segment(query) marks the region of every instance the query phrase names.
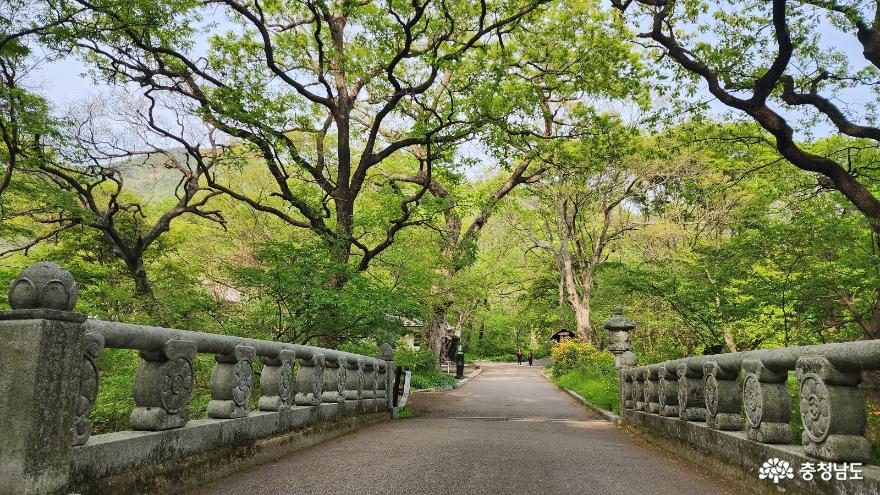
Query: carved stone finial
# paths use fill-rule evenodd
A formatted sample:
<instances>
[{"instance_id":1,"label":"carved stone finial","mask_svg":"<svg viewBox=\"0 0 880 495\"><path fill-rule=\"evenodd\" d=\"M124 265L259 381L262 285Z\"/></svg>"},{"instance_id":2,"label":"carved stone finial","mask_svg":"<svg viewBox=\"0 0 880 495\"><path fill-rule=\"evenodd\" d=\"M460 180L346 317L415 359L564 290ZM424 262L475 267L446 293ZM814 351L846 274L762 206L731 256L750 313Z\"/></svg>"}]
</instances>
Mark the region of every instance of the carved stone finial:
<instances>
[{"instance_id":1,"label":"carved stone finial","mask_svg":"<svg viewBox=\"0 0 880 495\"><path fill-rule=\"evenodd\" d=\"M613 317L603 323L603 327L608 331L625 331L627 332L632 330L636 327L636 323L624 317L623 316L623 308L619 306L613 307Z\"/></svg>"},{"instance_id":2,"label":"carved stone finial","mask_svg":"<svg viewBox=\"0 0 880 495\"><path fill-rule=\"evenodd\" d=\"M47 309L65 311L73 311L78 298L78 286L71 273L54 263L53 262L39 262L24 269L19 276L11 284L8 298L11 309Z\"/></svg>"},{"instance_id":3,"label":"carved stone finial","mask_svg":"<svg viewBox=\"0 0 880 495\"><path fill-rule=\"evenodd\" d=\"M384 343L380 346L378 354L378 358L385 361L393 361L393 349L389 343Z\"/></svg>"}]
</instances>

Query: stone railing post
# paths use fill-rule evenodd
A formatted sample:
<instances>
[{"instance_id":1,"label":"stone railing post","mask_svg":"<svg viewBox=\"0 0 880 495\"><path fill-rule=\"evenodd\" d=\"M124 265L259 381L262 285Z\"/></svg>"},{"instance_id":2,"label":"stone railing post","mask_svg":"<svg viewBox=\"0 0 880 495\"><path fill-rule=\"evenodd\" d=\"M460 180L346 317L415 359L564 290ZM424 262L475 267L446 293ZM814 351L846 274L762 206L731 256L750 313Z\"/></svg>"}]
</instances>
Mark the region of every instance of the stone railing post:
<instances>
[{"instance_id":1,"label":"stone railing post","mask_svg":"<svg viewBox=\"0 0 880 495\"><path fill-rule=\"evenodd\" d=\"M134 401L136 406L130 414L130 424L133 430L145 430L156 431L181 427L188 423L188 405L194 382L193 360L197 349L195 342L180 340L169 340L162 348L152 351L141 351L140 355L143 360L136 373L134 387Z\"/></svg>"},{"instance_id":2,"label":"stone railing post","mask_svg":"<svg viewBox=\"0 0 880 495\"><path fill-rule=\"evenodd\" d=\"M705 378L704 394L706 409L706 422L709 427L718 430L742 430L742 421L740 416L741 404L739 385L736 380L739 370L731 370L723 368L715 361L704 363L703 367Z\"/></svg>"},{"instance_id":3,"label":"stone railing post","mask_svg":"<svg viewBox=\"0 0 880 495\"><path fill-rule=\"evenodd\" d=\"M748 428L748 438L757 442L784 444L791 443L791 430L789 424L791 405L788 388L786 384L787 376L787 370L774 370L766 367L759 359L746 359L742 361L743 379L743 407Z\"/></svg>"},{"instance_id":4,"label":"stone railing post","mask_svg":"<svg viewBox=\"0 0 880 495\"><path fill-rule=\"evenodd\" d=\"M633 382L634 386L634 398L633 396L635 410L640 411L647 411L647 405L645 401L645 374L643 368L636 368L634 372Z\"/></svg>"},{"instance_id":5,"label":"stone railing post","mask_svg":"<svg viewBox=\"0 0 880 495\"><path fill-rule=\"evenodd\" d=\"M295 396L295 405L309 405L316 406L321 404L324 384L324 376L325 358L324 354L316 353L308 359L301 359L296 381L297 385L297 392Z\"/></svg>"},{"instance_id":6,"label":"stone railing post","mask_svg":"<svg viewBox=\"0 0 880 495\"><path fill-rule=\"evenodd\" d=\"M322 390L322 403L337 403L339 399L338 384L340 364L337 359L336 361L325 361L323 380L324 386Z\"/></svg>"},{"instance_id":7,"label":"stone railing post","mask_svg":"<svg viewBox=\"0 0 880 495\"><path fill-rule=\"evenodd\" d=\"M65 490L70 472L71 445L81 440L82 412L87 413L94 401L91 385L79 383L84 357L96 348L85 349L82 324L86 316L72 313L78 297L77 285L71 274L53 263L40 262L23 270L11 285L8 298L12 311L0 312L0 415L4 424L0 445L0 495L22 495L52 493ZM83 389L86 393L86 405L79 398ZM95 375L84 377L91 380Z\"/></svg>"},{"instance_id":8,"label":"stone railing post","mask_svg":"<svg viewBox=\"0 0 880 495\"><path fill-rule=\"evenodd\" d=\"M261 396L258 405L260 411L278 411L289 410L293 402L295 391L294 363L295 353L291 350L281 350L276 358L263 357L263 368L261 372L260 383Z\"/></svg>"},{"instance_id":9,"label":"stone railing post","mask_svg":"<svg viewBox=\"0 0 880 495\"><path fill-rule=\"evenodd\" d=\"M658 414L660 409L658 393L659 387L659 374L660 366L653 365L645 368L644 375L645 380L644 381L645 386L644 390L645 394L646 412L653 414Z\"/></svg>"},{"instance_id":10,"label":"stone railing post","mask_svg":"<svg viewBox=\"0 0 880 495\"><path fill-rule=\"evenodd\" d=\"M633 375L631 371L627 369L619 370L621 386L621 403L622 409L634 409L635 405L633 399L634 391L633 393L634 388Z\"/></svg>"},{"instance_id":11,"label":"stone railing post","mask_svg":"<svg viewBox=\"0 0 880 495\"><path fill-rule=\"evenodd\" d=\"M384 379L381 387L384 393L386 410L391 411L393 410L393 400L394 380L395 376L394 355L393 349L390 344L385 343L380 346L378 358L385 361Z\"/></svg>"},{"instance_id":12,"label":"stone railing post","mask_svg":"<svg viewBox=\"0 0 880 495\"><path fill-rule=\"evenodd\" d=\"M666 417L678 417L678 381L677 372L668 368L665 364L661 364L658 373L659 377L658 392L659 414Z\"/></svg>"},{"instance_id":13,"label":"stone railing post","mask_svg":"<svg viewBox=\"0 0 880 495\"><path fill-rule=\"evenodd\" d=\"M845 371L834 366L828 359L818 356L804 356L797 359L796 372L800 387L800 411L804 427L802 441L805 453L822 460L831 461L842 461L865 462L870 458L871 449L870 444L864 436L867 421L862 391L857 387L861 380L860 371Z\"/></svg>"},{"instance_id":14,"label":"stone railing post","mask_svg":"<svg viewBox=\"0 0 880 495\"><path fill-rule=\"evenodd\" d=\"M375 362L369 362L365 364L362 394L361 395L362 399L375 399L376 381L376 376L378 372Z\"/></svg>"},{"instance_id":15,"label":"stone railing post","mask_svg":"<svg viewBox=\"0 0 880 495\"><path fill-rule=\"evenodd\" d=\"M216 362L210 378L211 400L208 405L208 417L216 419L228 419L239 418L248 416L250 409L250 397L253 384L253 362L256 356L255 348L246 346L238 345L231 354L215 355Z\"/></svg>"},{"instance_id":16,"label":"stone railing post","mask_svg":"<svg viewBox=\"0 0 880 495\"><path fill-rule=\"evenodd\" d=\"M687 362L681 362L677 365L679 418L688 421L705 421L706 415L704 392L704 386L702 378L702 369L695 370L690 367Z\"/></svg>"},{"instance_id":17,"label":"stone railing post","mask_svg":"<svg viewBox=\"0 0 880 495\"><path fill-rule=\"evenodd\" d=\"M363 380L364 358L359 358L355 360L348 361L348 369L346 375L346 385L344 394L345 400L357 401L356 407L359 407L363 389Z\"/></svg>"}]
</instances>

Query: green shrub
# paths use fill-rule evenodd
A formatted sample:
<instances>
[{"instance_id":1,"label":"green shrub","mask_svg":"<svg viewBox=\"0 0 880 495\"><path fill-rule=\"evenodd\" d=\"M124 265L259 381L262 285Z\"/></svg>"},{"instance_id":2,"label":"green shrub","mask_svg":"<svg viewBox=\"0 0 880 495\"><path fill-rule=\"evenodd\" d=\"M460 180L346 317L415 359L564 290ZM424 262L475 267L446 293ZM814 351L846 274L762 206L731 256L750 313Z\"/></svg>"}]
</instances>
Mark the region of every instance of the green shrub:
<instances>
[{"instance_id":1,"label":"green shrub","mask_svg":"<svg viewBox=\"0 0 880 495\"><path fill-rule=\"evenodd\" d=\"M416 351L404 346L399 346L395 351L394 358L395 364L402 367L407 370L424 374L437 371L437 367L438 359L430 349L423 349Z\"/></svg>"},{"instance_id":2,"label":"green shrub","mask_svg":"<svg viewBox=\"0 0 880 495\"><path fill-rule=\"evenodd\" d=\"M554 345L551 351L553 361L550 366L551 373L554 382L563 387L575 391L593 405L619 414L620 410L619 399L620 395L619 376L615 368L614 357L610 352L597 350L594 346L575 340L566 339Z\"/></svg>"}]
</instances>

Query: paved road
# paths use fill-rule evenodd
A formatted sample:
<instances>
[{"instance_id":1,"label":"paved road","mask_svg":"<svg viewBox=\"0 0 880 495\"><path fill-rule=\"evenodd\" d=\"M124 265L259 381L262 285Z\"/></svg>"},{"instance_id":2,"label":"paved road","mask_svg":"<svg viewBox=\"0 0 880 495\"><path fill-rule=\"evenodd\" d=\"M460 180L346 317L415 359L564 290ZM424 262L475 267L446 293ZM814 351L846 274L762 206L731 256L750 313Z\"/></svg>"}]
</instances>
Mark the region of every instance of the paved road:
<instances>
[{"instance_id":1,"label":"paved road","mask_svg":"<svg viewBox=\"0 0 880 495\"><path fill-rule=\"evenodd\" d=\"M482 375L455 391L412 395L411 404L422 413L419 418L382 423L222 480L193 493L204 494L226 494L257 493L267 495L290 493L476 495L564 494L671 495L733 494L730 488L691 467L670 458L591 414L539 375L540 367L485 363Z\"/></svg>"}]
</instances>

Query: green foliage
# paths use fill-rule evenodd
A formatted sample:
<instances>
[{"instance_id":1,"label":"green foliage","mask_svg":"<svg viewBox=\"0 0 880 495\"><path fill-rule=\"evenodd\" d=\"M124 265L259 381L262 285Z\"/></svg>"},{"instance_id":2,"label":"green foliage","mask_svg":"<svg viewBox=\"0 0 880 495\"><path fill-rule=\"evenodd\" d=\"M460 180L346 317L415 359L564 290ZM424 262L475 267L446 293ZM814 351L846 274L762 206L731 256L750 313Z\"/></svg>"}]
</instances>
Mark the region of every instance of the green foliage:
<instances>
[{"instance_id":1,"label":"green foliage","mask_svg":"<svg viewBox=\"0 0 880 495\"><path fill-rule=\"evenodd\" d=\"M438 359L430 349L424 348L416 351L406 346L400 346L394 350L394 360L395 364L416 373L426 374L430 374L437 370Z\"/></svg>"},{"instance_id":2,"label":"green foliage","mask_svg":"<svg viewBox=\"0 0 880 495\"><path fill-rule=\"evenodd\" d=\"M575 391L592 404L603 409L612 411L619 414L620 408L620 393L619 376L614 366L614 356L606 351L599 351L589 344L570 339L565 339L552 347L551 354L553 361L549 367L553 381L561 386Z\"/></svg>"},{"instance_id":3,"label":"green foliage","mask_svg":"<svg viewBox=\"0 0 880 495\"><path fill-rule=\"evenodd\" d=\"M608 352L598 351L592 344L580 342L576 339L564 339L560 342L555 344L551 349L552 361L549 368L553 376L559 376L579 368L583 368L588 366L599 374L616 375L614 368L614 356Z\"/></svg>"},{"instance_id":4,"label":"green foliage","mask_svg":"<svg viewBox=\"0 0 880 495\"><path fill-rule=\"evenodd\" d=\"M408 406L406 406L397 413L396 419L409 419L414 418L419 416L418 412L412 409Z\"/></svg>"},{"instance_id":5,"label":"green foliage","mask_svg":"<svg viewBox=\"0 0 880 495\"><path fill-rule=\"evenodd\" d=\"M419 315L419 309L404 292L387 288L347 264L330 261L328 251L321 244L299 245L288 242L275 242L257 245L255 253L255 263L250 266L232 266L227 268L234 284L242 290L246 300L239 319L241 332L294 343L320 342L324 345L334 346L346 341L370 337L378 341L395 341L395 335L401 328L397 315L415 317Z\"/></svg>"}]
</instances>

